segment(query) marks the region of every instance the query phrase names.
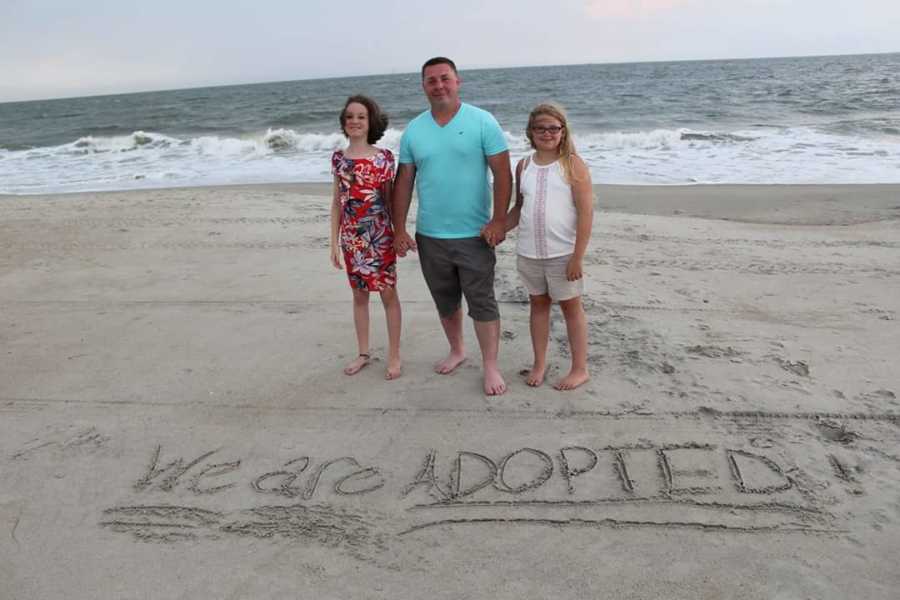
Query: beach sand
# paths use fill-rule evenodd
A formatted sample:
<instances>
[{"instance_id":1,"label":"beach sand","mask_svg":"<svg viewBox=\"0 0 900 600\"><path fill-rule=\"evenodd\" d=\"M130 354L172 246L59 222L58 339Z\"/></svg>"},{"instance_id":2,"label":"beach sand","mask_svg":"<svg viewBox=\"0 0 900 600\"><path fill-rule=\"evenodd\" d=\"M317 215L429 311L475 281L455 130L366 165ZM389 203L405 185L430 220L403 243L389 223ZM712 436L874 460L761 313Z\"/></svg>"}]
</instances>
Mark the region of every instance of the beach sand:
<instances>
[{"instance_id":1,"label":"beach sand","mask_svg":"<svg viewBox=\"0 0 900 600\"><path fill-rule=\"evenodd\" d=\"M328 262L329 186L305 184L0 197L0 597L4 600L129 598L433 598L895 599L900 581L900 375L900 186L597 186L598 211L586 264L591 382L574 392L527 388L518 372L530 365L527 295L517 280L513 239L499 248L496 286L502 313L501 365L510 388L502 398L483 396L475 335L466 324L470 361L448 377L430 370L447 349L415 255L400 262L399 288L404 314L402 379L384 381L386 338L380 302L371 300L373 363L352 379L340 371L355 354L349 285ZM564 322L554 308L549 379L555 382L569 367Z\"/></svg>"}]
</instances>

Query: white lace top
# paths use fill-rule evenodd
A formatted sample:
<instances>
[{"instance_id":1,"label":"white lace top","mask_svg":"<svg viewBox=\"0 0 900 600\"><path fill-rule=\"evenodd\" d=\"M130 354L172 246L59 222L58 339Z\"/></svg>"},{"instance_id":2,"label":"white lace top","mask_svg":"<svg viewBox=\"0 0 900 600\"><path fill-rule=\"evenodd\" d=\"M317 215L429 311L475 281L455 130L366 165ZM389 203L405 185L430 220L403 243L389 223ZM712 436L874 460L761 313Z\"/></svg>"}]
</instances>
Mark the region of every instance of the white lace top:
<instances>
[{"instance_id":1,"label":"white lace top","mask_svg":"<svg viewBox=\"0 0 900 600\"><path fill-rule=\"evenodd\" d=\"M576 236L577 214L571 186L565 181L559 161L544 166L536 165L532 157L527 160L520 177L520 190L524 200L520 216L518 230L517 253L525 257L538 259L553 258L574 253Z\"/></svg>"}]
</instances>

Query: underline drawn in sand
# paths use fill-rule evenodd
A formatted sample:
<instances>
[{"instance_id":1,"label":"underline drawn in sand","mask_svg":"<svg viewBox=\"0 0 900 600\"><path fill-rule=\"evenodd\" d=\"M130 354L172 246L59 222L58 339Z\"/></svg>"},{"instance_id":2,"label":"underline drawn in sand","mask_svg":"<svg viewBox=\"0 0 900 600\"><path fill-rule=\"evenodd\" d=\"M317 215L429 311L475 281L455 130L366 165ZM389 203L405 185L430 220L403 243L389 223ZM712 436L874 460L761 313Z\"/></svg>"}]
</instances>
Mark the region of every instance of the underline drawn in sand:
<instances>
[{"instance_id":1,"label":"underline drawn in sand","mask_svg":"<svg viewBox=\"0 0 900 600\"><path fill-rule=\"evenodd\" d=\"M846 532L841 523L848 515L831 512L837 502L822 491L825 487L793 463L793 458L757 437L728 439L726 445L706 442L657 443L641 439L636 443L601 446L563 445L551 449L526 446L501 453L423 449L418 462L383 467L351 455L332 457L297 456L262 470L221 448L179 457L159 446L151 450L149 463L131 490L151 502L122 503L103 511L100 526L145 541L170 542L194 539L223 539L233 536L291 540L337 548L364 559L393 541L434 528L478 525L502 527L542 526L605 529L641 528L741 534L833 535ZM826 451L811 459L850 497L862 495L865 470L836 448L846 449L863 437L843 425L817 421L813 431ZM244 502L241 508L221 509L226 494L239 492ZM258 497L260 504L247 506L247 497Z\"/></svg>"},{"instance_id":2,"label":"underline drawn in sand","mask_svg":"<svg viewBox=\"0 0 900 600\"><path fill-rule=\"evenodd\" d=\"M565 409L547 410L539 408L518 409L514 408L494 408L486 412L482 409L458 407L399 407L393 406L349 407L320 404L297 406L252 402L203 401L198 403L202 406L236 410L242 410L251 408L283 411L287 413L313 413L338 414L362 417L396 416L402 418L412 415L451 415L475 417L480 420L497 419L553 420L571 418L587 419L656 418L709 418L735 420L741 419L775 421L809 420L816 423L834 419L894 423L900 425L900 413L890 412L829 412L825 411L791 412L756 410L721 410L701 405L695 410L652 411L638 408L621 411L581 409ZM48 406L69 405L108 406L137 406L180 407L185 403L179 400L113 399L40 398L0 397L0 412L23 412L38 411ZM895 398L895 393L889 390L875 390L872 396Z\"/></svg>"}]
</instances>

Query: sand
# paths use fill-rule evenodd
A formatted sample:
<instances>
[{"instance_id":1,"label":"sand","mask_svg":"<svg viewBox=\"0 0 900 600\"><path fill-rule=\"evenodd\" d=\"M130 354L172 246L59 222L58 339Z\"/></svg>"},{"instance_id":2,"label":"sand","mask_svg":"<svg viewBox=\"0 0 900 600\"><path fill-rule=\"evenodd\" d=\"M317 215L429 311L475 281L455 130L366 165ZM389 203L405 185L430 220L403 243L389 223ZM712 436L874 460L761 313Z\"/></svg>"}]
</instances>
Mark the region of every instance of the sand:
<instances>
[{"instance_id":1,"label":"sand","mask_svg":"<svg viewBox=\"0 0 900 600\"><path fill-rule=\"evenodd\" d=\"M900 186L799 186L597 187L599 209L586 265L591 382L571 393L528 388L518 373L530 362L527 297L515 274L512 239L500 247L497 282L503 333L500 362L511 389L502 397L483 396L474 333L466 327L471 360L449 377L431 372L446 347L415 256L401 262L399 273L404 318L402 379L384 382L386 340L382 307L372 298L373 363L352 379L339 371L355 354L347 279L329 265L327 185L273 185L0 198L0 599L191 598L433 598L894 599L900 582L900 377ZM569 366L564 324L554 311L549 381L557 380Z\"/></svg>"}]
</instances>

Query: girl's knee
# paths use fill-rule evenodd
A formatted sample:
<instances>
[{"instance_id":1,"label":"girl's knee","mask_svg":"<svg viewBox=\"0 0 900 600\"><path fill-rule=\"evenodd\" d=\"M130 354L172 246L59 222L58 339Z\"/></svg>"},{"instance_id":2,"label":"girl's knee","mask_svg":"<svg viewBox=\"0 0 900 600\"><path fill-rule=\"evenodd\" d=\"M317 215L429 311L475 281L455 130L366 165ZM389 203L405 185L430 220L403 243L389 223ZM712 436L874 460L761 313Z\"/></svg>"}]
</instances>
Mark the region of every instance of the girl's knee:
<instances>
[{"instance_id":1,"label":"girl's knee","mask_svg":"<svg viewBox=\"0 0 900 600\"><path fill-rule=\"evenodd\" d=\"M582 302L580 296L575 296L577 297L566 300L562 300L559 302L560 308L564 315L564 316L577 315L582 311Z\"/></svg>"},{"instance_id":2,"label":"girl's knee","mask_svg":"<svg viewBox=\"0 0 900 600\"><path fill-rule=\"evenodd\" d=\"M398 300L398 295L395 287L387 287L380 291L380 295L383 305L390 305L396 303Z\"/></svg>"},{"instance_id":3,"label":"girl's knee","mask_svg":"<svg viewBox=\"0 0 900 600\"><path fill-rule=\"evenodd\" d=\"M530 303L532 308L536 309L549 310L552 304L552 299L549 295L543 294L545 295L530 295Z\"/></svg>"}]
</instances>

